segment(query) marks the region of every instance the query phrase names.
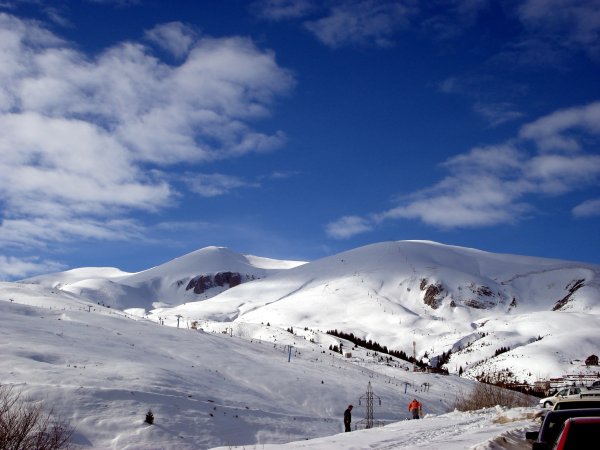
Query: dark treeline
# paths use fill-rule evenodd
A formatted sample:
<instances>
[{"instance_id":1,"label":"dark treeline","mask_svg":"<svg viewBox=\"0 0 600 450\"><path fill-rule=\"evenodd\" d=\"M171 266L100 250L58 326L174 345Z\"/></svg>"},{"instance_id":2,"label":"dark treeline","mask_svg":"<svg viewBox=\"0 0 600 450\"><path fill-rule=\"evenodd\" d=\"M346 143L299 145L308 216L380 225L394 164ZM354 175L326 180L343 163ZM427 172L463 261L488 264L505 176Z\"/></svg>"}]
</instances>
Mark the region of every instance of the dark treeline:
<instances>
[{"instance_id":1,"label":"dark treeline","mask_svg":"<svg viewBox=\"0 0 600 450\"><path fill-rule=\"evenodd\" d=\"M416 360L412 356L408 356L404 351L392 350L387 348L387 346L383 346L378 343L371 340L366 340L358 337L351 333L347 333L336 330L328 330L327 334L333 335L351 342L355 345L377 352L387 354L414 364L423 369L428 365L421 360Z\"/></svg>"},{"instance_id":2,"label":"dark treeline","mask_svg":"<svg viewBox=\"0 0 600 450\"><path fill-rule=\"evenodd\" d=\"M495 351L494 356L495 357L503 353L510 351L510 347L501 347Z\"/></svg>"}]
</instances>

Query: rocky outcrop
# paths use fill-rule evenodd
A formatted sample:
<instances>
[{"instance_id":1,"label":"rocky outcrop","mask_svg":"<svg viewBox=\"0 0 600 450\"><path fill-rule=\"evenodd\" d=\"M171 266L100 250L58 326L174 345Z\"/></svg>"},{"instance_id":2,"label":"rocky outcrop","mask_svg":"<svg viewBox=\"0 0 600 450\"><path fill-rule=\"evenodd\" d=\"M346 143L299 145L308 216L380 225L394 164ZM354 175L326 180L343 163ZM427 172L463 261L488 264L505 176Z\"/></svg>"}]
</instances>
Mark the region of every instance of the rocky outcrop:
<instances>
[{"instance_id":1,"label":"rocky outcrop","mask_svg":"<svg viewBox=\"0 0 600 450\"><path fill-rule=\"evenodd\" d=\"M487 297L493 297L494 295L493 291L488 287L484 285L476 285L472 283L472 284L469 285L469 289L474 293L480 296Z\"/></svg>"},{"instance_id":2,"label":"rocky outcrop","mask_svg":"<svg viewBox=\"0 0 600 450\"><path fill-rule=\"evenodd\" d=\"M493 308L496 304L496 294L488 286L482 285L476 285L475 283L471 283L467 286L469 291L477 297L473 298L470 298L463 301L463 304L468 307L476 309L488 309Z\"/></svg>"},{"instance_id":3,"label":"rocky outcrop","mask_svg":"<svg viewBox=\"0 0 600 450\"><path fill-rule=\"evenodd\" d=\"M489 302L484 302L480 300L476 299L468 299L464 301L463 300L463 304L468 307L475 309L487 309L493 306L488 303Z\"/></svg>"},{"instance_id":4,"label":"rocky outcrop","mask_svg":"<svg viewBox=\"0 0 600 450\"><path fill-rule=\"evenodd\" d=\"M561 310L572 300L572 296L576 293L575 292L585 285L585 279L579 279L577 280L573 280L570 284L566 286L567 291L568 291L567 295L563 298L557 301L553 308L553 311Z\"/></svg>"},{"instance_id":5,"label":"rocky outcrop","mask_svg":"<svg viewBox=\"0 0 600 450\"><path fill-rule=\"evenodd\" d=\"M424 303L429 306L433 309L439 308L444 297L444 289L441 284L437 283L433 283L428 285L428 279L421 279L420 290L425 291L423 299Z\"/></svg>"},{"instance_id":6,"label":"rocky outcrop","mask_svg":"<svg viewBox=\"0 0 600 450\"><path fill-rule=\"evenodd\" d=\"M197 294L202 294L207 290L214 287L223 287L227 285L230 289L242 283L242 274L235 272L220 272L210 275L200 275L190 280L185 289L189 290L193 289L193 292Z\"/></svg>"}]
</instances>

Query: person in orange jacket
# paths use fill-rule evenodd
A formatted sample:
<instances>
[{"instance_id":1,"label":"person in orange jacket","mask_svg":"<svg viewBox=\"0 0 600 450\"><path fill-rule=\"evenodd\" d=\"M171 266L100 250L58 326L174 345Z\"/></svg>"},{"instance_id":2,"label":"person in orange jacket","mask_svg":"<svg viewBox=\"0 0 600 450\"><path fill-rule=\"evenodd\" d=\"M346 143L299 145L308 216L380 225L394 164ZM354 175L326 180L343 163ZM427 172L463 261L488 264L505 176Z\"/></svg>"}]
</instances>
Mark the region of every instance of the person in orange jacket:
<instances>
[{"instance_id":1,"label":"person in orange jacket","mask_svg":"<svg viewBox=\"0 0 600 450\"><path fill-rule=\"evenodd\" d=\"M408 406L409 412L413 413L412 414L412 418L415 419L419 419L419 416L422 410L422 405L417 399L413 399Z\"/></svg>"}]
</instances>

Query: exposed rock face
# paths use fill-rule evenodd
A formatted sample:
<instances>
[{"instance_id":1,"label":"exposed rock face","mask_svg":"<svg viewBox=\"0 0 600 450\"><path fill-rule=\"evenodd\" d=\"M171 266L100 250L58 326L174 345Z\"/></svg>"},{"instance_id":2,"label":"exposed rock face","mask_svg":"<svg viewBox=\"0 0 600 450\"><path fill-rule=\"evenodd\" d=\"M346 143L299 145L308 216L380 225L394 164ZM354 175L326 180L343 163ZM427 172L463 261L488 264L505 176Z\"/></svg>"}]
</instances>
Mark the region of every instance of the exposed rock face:
<instances>
[{"instance_id":1,"label":"exposed rock face","mask_svg":"<svg viewBox=\"0 0 600 450\"><path fill-rule=\"evenodd\" d=\"M472 299L468 299L463 302L464 305L475 309L486 309L490 307L491 305L485 302L479 301L481 300Z\"/></svg>"},{"instance_id":2,"label":"exposed rock face","mask_svg":"<svg viewBox=\"0 0 600 450\"><path fill-rule=\"evenodd\" d=\"M488 297L492 297L494 295L491 289L488 287L484 285L479 286L472 284L469 287L472 291L480 296Z\"/></svg>"},{"instance_id":3,"label":"exposed rock face","mask_svg":"<svg viewBox=\"0 0 600 450\"><path fill-rule=\"evenodd\" d=\"M428 281L427 279L421 279L420 289L425 292L423 300L424 303L429 306L433 309L437 309L439 307L444 296L444 290L441 284L437 283L427 285Z\"/></svg>"},{"instance_id":4,"label":"exposed rock face","mask_svg":"<svg viewBox=\"0 0 600 450\"><path fill-rule=\"evenodd\" d=\"M226 284L231 288L241 284L242 280L242 275L236 272L220 272L213 275L200 275L190 280L185 290L193 289L194 293L201 294L205 292L206 290L217 286L222 287L226 285Z\"/></svg>"},{"instance_id":5,"label":"exposed rock face","mask_svg":"<svg viewBox=\"0 0 600 450\"><path fill-rule=\"evenodd\" d=\"M477 285L472 283L467 287L472 293L476 295L476 298L467 299L463 301L463 305L476 309L486 309L493 308L497 303L493 300L496 298L496 294L487 286L483 285Z\"/></svg>"},{"instance_id":6,"label":"exposed rock face","mask_svg":"<svg viewBox=\"0 0 600 450\"><path fill-rule=\"evenodd\" d=\"M571 300L571 298L575 292L585 285L585 279L579 279L571 282L566 288L568 290L568 294L563 298L556 302L555 306L553 307L553 311L559 310L566 306Z\"/></svg>"}]
</instances>

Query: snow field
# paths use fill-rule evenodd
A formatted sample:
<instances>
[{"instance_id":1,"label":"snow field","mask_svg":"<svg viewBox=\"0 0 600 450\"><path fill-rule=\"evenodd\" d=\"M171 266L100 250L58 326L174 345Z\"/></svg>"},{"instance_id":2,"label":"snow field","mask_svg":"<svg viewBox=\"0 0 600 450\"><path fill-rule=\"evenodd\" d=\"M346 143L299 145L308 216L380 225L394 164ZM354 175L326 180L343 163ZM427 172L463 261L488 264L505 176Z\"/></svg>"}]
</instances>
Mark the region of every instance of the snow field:
<instances>
[{"instance_id":1,"label":"snow field","mask_svg":"<svg viewBox=\"0 0 600 450\"><path fill-rule=\"evenodd\" d=\"M327 350L330 341L339 342L336 338L310 331L300 330L308 339L271 326L235 324L233 330L245 328L246 337L163 326L90 303L71 294L45 292L38 286L8 284L0 286L0 358L0 383L16 385L26 397L52 407L57 416L69 421L76 427L74 442L81 448L106 449L198 449L232 445L273 444L331 435L341 431L341 415L348 403L356 404L354 422L361 420L365 405L358 406L358 398L365 393L369 382L383 403L375 406L376 418L387 423L405 419L408 415L406 406L412 397L419 396L429 414L439 414L449 410L454 399L452 392L470 386L469 380L407 372L405 365L394 367L383 365L357 348L351 361ZM156 418L154 426L142 424L147 409L152 409ZM270 333L274 329L276 342L261 341L252 336ZM295 345L290 363L286 345ZM319 340L323 346L310 342L311 337ZM423 383L430 383L429 391L423 391Z\"/></svg>"}]
</instances>

